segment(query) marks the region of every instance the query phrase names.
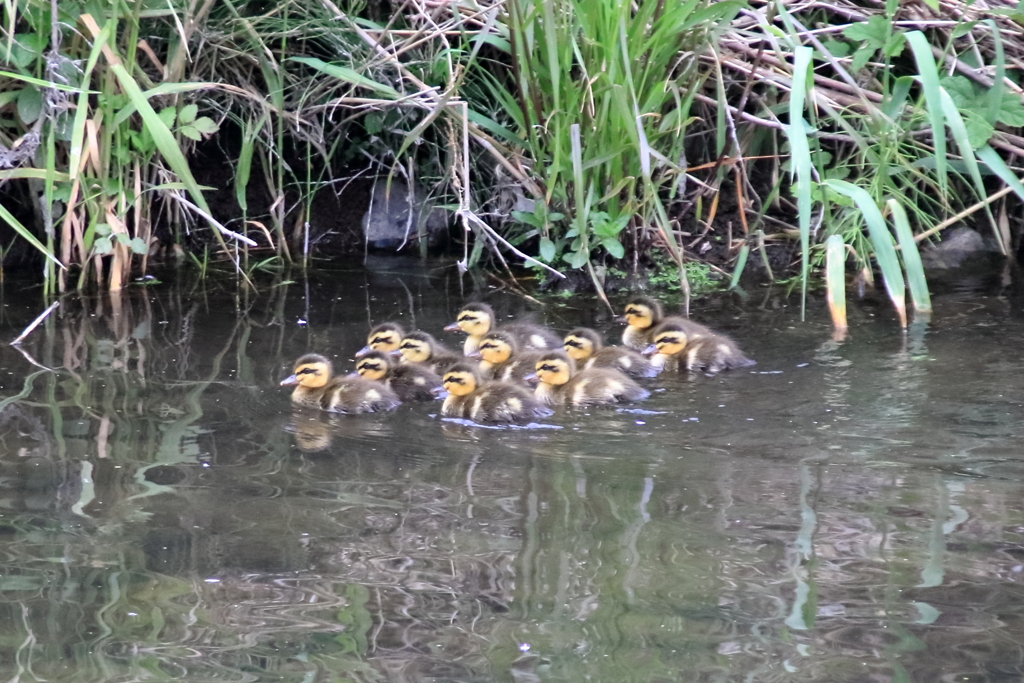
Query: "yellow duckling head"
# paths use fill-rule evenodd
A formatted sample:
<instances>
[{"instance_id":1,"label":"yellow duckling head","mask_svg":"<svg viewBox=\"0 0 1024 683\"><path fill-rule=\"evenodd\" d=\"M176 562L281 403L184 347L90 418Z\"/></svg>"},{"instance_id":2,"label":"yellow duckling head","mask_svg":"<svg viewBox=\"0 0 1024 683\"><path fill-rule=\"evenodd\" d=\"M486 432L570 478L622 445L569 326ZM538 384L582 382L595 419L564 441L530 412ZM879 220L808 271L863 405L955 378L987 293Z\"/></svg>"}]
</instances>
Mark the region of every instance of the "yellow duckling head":
<instances>
[{"instance_id":1,"label":"yellow duckling head","mask_svg":"<svg viewBox=\"0 0 1024 683\"><path fill-rule=\"evenodd\" d=\"M299 358L294 365L293 374L281 381L279 385L298 385L304 388L311 389L321 388L327 384L332 375L332 364L326 357L316 354L308 354Z\"/></svg>"},{"instance_id":2,"label":"yellow duckling head","mask_svg":"<svg viewBox=\"0 0 1024 683\"><path fill-rule=\"evenodd\" d=\"M443 376L442 385L445 390L451 395L461 397L469 394L476 390L481 383L481 379L478 371L471 363L457 363L448 369Z\"/></svg>"},{"instance_id":3,"label":"yellow duckling head","mask_svg":"<svg viewBox=\"0 0 1024 683\"><path fill-rule=\"evenodd\" d=\"M430 360L435 353L437 346L436 340L428 333L416 331L407 333L401 342L398 348L403 360L410 363L424 363Z\"/></svg>"},{"instance_id":4,"label":"yellow duckling head","mask_svg":"<svg viewBox=\"0 0 1024 683\"><path fill-rule=\"evenodd\" d=\"M588 328L578 328L569 332L564 339L563 348L570 358L578 362L585 361L602 348L602 342L599 334L593 330Z\"/></svg>"},{"instance_id":5,"label":"yellow duckling head","mask_svg":"<svg viewBox=\"0 0 1024 683\"><path fill-rule=\"evenodd\" d=\"M391 362L389 359L389 354L379 351L370 351L360 358L356 365L356 370L357 374L367 380L378 381L384 379L388 374L391 367Z\"/></svg>"},{"instance_id":6,"label":"yellow duckling head","mask_svg":"<svg viewBox=\"0 0 1024 683\"><path fill-rule=\"evenodd\" d=\"M624 311L624 317L628 325L635 328L645 330L661 321L663 317L663 310L659 302L649 297L639 296L631 299L627 304Z\"/></svg>"},{"instance_id":7,"label":"yellow duckling head","mask_svg":"<svg viewBox=\"0 0 1024 683\"><path fill-rule=\"evenodd\" d=\"M675 356L681 354L686 348L689 341L687 332L682 326L674 323L668 322L657 331L652 344L643 351L644 355L650 355L657 354L663 356Z\"/></svg>"},{"instance_id":8,"label":"yellow duckling head","mask_svg":"<svg viewBox=\"0 0 1024 683\"><path fill-rule=\"evenodd\" d=\"M481 340L476 353L486 362L492 365L503 363L518 352L518 345L513 335L499 331L495 331L488 334Z\"/></svg>"},{"instance_id":9,"label":"yellow duckling head","mask_svg":"<svg viewBox=\"0 0 1024 683\"><path fill-rule=\"evenodd\" d=\"M554 386L559 386L567 383L575 373L575 364L571 357L564 351L556 350L544 354L538 360L535 367L535 376L541 383Z\"/></svg>"},{"instance_id":10,"label":"yellow duckling head","mask_svg":"<svg viewBox=\"0 0 1024 683\"><path fill-rule=\"evenodd\" d=\"M445 327L445 331L462 331L473 337L480 337L488 333L494 325L495 317L494 311L489 305L482 303L470 303L465 305L459 313L455 322Z\"/></svg>"},{"instance_id":11,"label":"yellow duckling head","mask_svg":"<svg viewBox=\"0 0 1024 683\"><path fill-rule=\"evenodd\" d=\"M397 351L405 333L402 327L394 323L387 322L376 326L372 329L368 335L366 345L356 353L356 357L360 357L365 355L372 351L379 351L388 353Z\"/></svg>"}]
</instances>

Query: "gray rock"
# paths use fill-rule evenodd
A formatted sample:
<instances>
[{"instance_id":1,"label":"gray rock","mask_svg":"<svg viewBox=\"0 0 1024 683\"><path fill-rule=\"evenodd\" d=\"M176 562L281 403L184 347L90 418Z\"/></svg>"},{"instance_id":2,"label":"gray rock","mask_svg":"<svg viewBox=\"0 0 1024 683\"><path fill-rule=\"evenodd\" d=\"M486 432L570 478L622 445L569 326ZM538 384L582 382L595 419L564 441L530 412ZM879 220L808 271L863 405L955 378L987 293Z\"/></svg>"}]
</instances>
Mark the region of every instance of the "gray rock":
<instances>
[{"instance_id":1,"label":"gray rock","mask_svg":"<svg viewBox=\"0 0 1024 683\"><path fill-rule=\"evenodd\" d=\"M399 249L404 244L413 244L421 234L429 241L434 240L447 229L449 219L446 212L430 205L422 200L426 193L414 188L411 199L407 184L398 180L392 180L389 193L386 178L376 181L371 191L370 205L362 220L363 233L369 247L377 249Z\"/></svg>"},{"instance_id":2,"label":"gray rock","mask_svg":"<svg viewBox=\"0 0 1024 683\"><path fill-rule=\"evenodd\" d=\"M948 230L943 233L942 241L927 248L921 250L922 263L926 268L937 269L948 269L961 267L968 261L974 258L995 255L1001 253L994 239L986 238L973 229L961 226Z\"/></svg>"}]
</instances>

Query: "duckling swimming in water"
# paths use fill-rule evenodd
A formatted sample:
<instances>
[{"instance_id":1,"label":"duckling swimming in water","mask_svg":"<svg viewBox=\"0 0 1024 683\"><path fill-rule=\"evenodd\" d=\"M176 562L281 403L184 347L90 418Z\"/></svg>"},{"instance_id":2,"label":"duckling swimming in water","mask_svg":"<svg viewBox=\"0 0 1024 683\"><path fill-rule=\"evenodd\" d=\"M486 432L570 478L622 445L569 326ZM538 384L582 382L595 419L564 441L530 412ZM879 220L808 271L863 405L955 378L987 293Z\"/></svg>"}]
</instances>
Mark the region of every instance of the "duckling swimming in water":
<instances>
[{"instance_id":1,"label":"duckling swimming in water","mask_svg":"<svg viewBox=\"0 0 1024 683\"><path fill-rule=\"evenodd\" d=\"M464 358L446 347L429 334L421 331L414 331L408 333L404 336L398 349L404 363L420 364L441 375L450 365L464 360Z\"/></svg>"},{"instance_id":2,"label":"duckling swimming in water","mask_svg":"<svg viewBox=\"0 0 1024 683\"><path fill-rule=\"evenodd\" d=\"M484 303L470 303L463 306L457 317L456 322L444 327L445 331L463 331L469 335L464 343L463 354L468 355L476 351L484 336L496 327L496 317L492 307ZM523 349L541 349L560 348L561 342L557 335L544 327L531 323L515 322L502 325L497 329L509 332L514 335Z\"/></svg>"},{"instance_id":3,"label":"duckling swimming in water","mask_svg":"<svg viewBox=\"0 0 1024 683\"><path fill-rule=\"evenodd\" d=\"M404 330L400 325L390 322L386 322L376 326L370 330L367 339L366 345L354 354L357 358L365 355L371 351L379 351L387 353L397 351L401 341L405 334Z\"/></svg>"},{"instance_id":4,"label":"duckling swimming in water","mask_svg":"<svg viewBox=\"0 0 1024 683\"><path fill-rule=\"evenodd\" d=\"M703 369L707 374L712 375L724 370L746 367L756 365L755 361L745 356L736 343L727 336L707 330L702 326L695 332L692 326L685 320L666 319L653 331L653 343L644 351L644 355L653 355L652 363L668 371L699 370Z\"/></svg>"},{"instance_id":5,"label":"duckling swimming in water","mask_svg":"<svg viewBox=\"0 0 1024 683\"><path fill-rule=\"evenodd\" d=\"M653 341L655 330L662 324L670 321L683 326L691 337L703 336L713 334L709 329L700 324L678 316L665 316L660 302L652 298L644 296L637 296L630 299L625 308L624 316L628 325L622 336L623 342L627 347L644 353Z\"/></svg>"},{"instance_id":6,"label":"duckling swimming in water","mask_svg":"<svg viewBox=\"0 0 1024 683\"><path fill-rule=\"evenodd\" d=\"M357 361L356 372L365 379L382 383L393 391L403 401L429 401L435 399L434 390L441 387L441 377L429 368L423 365L406 363L402 364L391 354L378 351L370 351Z\"/></svg>"},{"instance_id":7,"label":"duckling swimming in water","mask_svg":"<svg viewBox=\"0 0 1024 683\"><path fill-rule=\"evenodd\" d=\"M480 342L478 349L470 357L481 357L479 368L482 376L488 379L518 383L523 381L525 377L535 371L536 362L543 352L534 350L521 350L515 335L508 331L499 328L485 335Z\"/></svg>"},{"instance_id":8,"label":"duckling swimming in water","mask_svg":"<svg viewBox=\"0 0 1024 683\"><path fill-rule=\"evenodd\" d=\"M317 354L307 354L295 361L293 374L281 381L280 385L297 385L291 395L292 401L297 404L332 412L345 413L360 413L394 410L401 402L392 390L381 384L357 377L333 377L332 363L326 358Z\"/></svg>"},{"instance_id":9,"label":"duckling swimming in water","mask_svg":"<svg viewBox=\"0 0 1024 683\"><path fill-rule=\"evenodd\" d=\"M441 414L448 417L458 417L480 422L520 422L551 415L552 411L543 405L524 387L500 381L483 381L477 367L472 362L460 362L449 368L443 378L443 387L449 393L442 406Z\"/></svg>"},{"instance_id":10,"label":"duckling swimming in water","mask_svg":"<svg viewBox=\"0 0 1024 683\"><path fill-rule=\"evenodd\" d=\"M576 328L568 333L563 341L563 347L569 357L575 361L580 369L599 368L613 368L633 378L647 378L656 376L659 371L650 360L637 351L629 348L616 346L603 346L601 337L595 330L587 328Z\"/></svg>"},{"instance_id":11,"label":"duckling swimming in water","mask_svg":"<svg viewBox=\"0 0 1024 683\"><path fill-rule=\"evenodd\" d=\"M650 393L624 374L612 368L592 368L576 372L575 362L563 351L556 350L543 353L537 362L535 376L538 381L535 395L538 400L548 404L558 404L569 403L575 406L597 405L646 399Z\"/></svg>"}]
</instances>

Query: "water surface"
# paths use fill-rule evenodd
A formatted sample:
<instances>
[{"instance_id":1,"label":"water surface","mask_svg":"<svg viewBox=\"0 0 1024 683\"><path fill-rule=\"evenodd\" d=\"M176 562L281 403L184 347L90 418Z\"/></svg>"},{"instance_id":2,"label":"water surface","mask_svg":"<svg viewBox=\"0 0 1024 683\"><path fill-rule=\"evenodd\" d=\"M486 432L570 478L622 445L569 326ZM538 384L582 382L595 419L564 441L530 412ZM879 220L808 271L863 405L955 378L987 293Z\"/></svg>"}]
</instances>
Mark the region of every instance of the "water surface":
<instances>
[{"instance_id":1,"label":"water surface","mask_svg":"<svg viewBox=\"0 0 1024 683\"><path fill-rule=\"evenodd\" d=\"M120 299L71 297L18 349L0 346L0 675L11 681L128 681L171 678L192 681L1018 681L1024 674L1024 464L1019 440L1024 403L1024 329L1019 298L987 284L940 289L932 322L901 333L885 306L853 305L849 340L833 342L822 305L813 302L806 323L780 290L721 296L696 304L694 317L733 335L758 363L750 372L656 379L651 400L633 406L557 413L544 429L484 429L439 420L436 405L407 405L383 417L295 414L279 381L302 352L325 352L346 372L370 325L389 319L439 334L467 298L483 295L504 315L534 314L560 331L584 322L611 333L618 329L598 303L585 298L551 299L543 306L440 267L399 264L259 283L258 292L188 279L128 291ZM35 291L6 282L0 310L0 340L13 339L45 306Z\"/></svg>"}]
</instances>

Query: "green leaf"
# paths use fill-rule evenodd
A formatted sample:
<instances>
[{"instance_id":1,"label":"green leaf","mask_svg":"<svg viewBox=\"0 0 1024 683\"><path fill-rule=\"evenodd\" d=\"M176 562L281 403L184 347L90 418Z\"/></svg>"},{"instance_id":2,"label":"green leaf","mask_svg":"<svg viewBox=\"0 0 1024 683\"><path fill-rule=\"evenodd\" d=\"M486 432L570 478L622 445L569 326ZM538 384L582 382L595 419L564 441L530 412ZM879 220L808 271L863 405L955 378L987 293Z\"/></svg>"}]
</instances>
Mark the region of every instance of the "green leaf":
<instances>
[{"instance_id":1,"label":"green leaf","mask_svg":"<svg viewBox=\"0 0 1024 683\"><path fill-rule=\"evenodd\" d=\"M883 47L883 54L889 57L897 56L903 51L906 41L906 36L904 32L898 32L892 35Z\"/></svg>"},{"instance_id":2,"label":"green leaf","mask_svg":"<svg viewBox=\"0 0 1024 683\"><path fill-rule=\"evenodd\" d=\"M132 252L139 255L145 255L148 250L145 241L138 237L130 239L129 246Z\"/></svg>"},{"instance_id":3,"label":"green leaf","mask_svg":"<svg viewBox=\"0 0 1024 683\"><path fill-rule=\"evenodd\" d=\"M895 199L890 199L886 202L891 214L901 249L903 262L915 311L919 313L930 313L932 309L930 299L927 282L917 243L914 238L907 215L901 204Z\"/></svg>"},{"instance_id":4,"label":"green leaf","mask_svg":"<svg viewBox=\"0 0 1024 683\"><path fill-rule=\"evenodd\" d=\"M109 254L112 250L113 246L109 237L101 237L94 242L93 246L93 250L96 254L103 255Z\"/></svg>"},{"instance_id":5,"label":"green leaf","mask_svg":"<svg viewBox=\"0 0 1024 683\"><path fill-rule=\"evenodd\" d=\"M848 56L850 54L852 47L847 43L833 38L829 38L822 41L823 47L834 57L840 58Z\"/></svg>"},{"instance_id":6,"label":"green leaf","mask_svg":"<svg viewBox=\"0 0 1024 683\"><path fill-rule=\"evenodd\" d=\"M966 22L957 25L952 32L952 38L959 38L970 33L980 20L975 20ZM932 0L936 3L934 9L938 9L937 0ZM928 3L930 7L932 3Z\"/></svg>"},{"instance_id":7,"label":"green leaf","mask_svg":"<svg viewBox=\"0 0 1024 683\"><path fill-rule=\"evenodd\" d=\"M582 268L589 261L589 252L586 250L581 250L570 253L569 264L574 268Z\"/></svg>"},{"instance_id":8,"label":"green leaf","mask_svg":"<svg viewBox=\"0 0 1024 683\"><path fill-rule=\"evenodd\" d=\"M119 244L126 246L130 246L130 237L125 233L117 233L113 236Z\"/></svg>"},{"instance_id":9,"label":"green leaf","mask_svg":"<svg viewBox=\"0 0 1024 683\"><path fill-rule=\"evenodd\" d=\"M624 246L616 238L606 238L601 241L602 245L611 256L616 259L622 259L625 253Z\"/></svg>"},{"instance_id":10,"label":"green leaf","mask_svg":"<svg viewBox=\"0 0 1024 683\"><path fill-rule=\"evenodd\" d=\"M42 52L46 45L47 37L45 34L30 33L19 33L14 35L14 41L11 46L10 57L10 63L20 68L25 69L35 61L42 59Z\"/></svg>"},{"instance_id":11,"label":"green leaf","mask_svg":"<svg viewBox=\"0 0 1024 683\"><path fill-rule=\"evenodd\" d=\"M967 132L968 140L972 149L977 149L983 145L991 138L995 131L994 126L987 121L973 110L968 109L961 112Z\"/></svg>"},{"instance_id":12,"label":"green leaf","mask_svg":"<svg viewBox=\"0 0 1024 683\"><path fill-rule=\"evenodd\" d=\"M95 226L94 230L95 234L102 236L107 236L112 233L112 229L108 224L104 223L100 223Z\"/></svg>"},{"instance_id":13,"label":"green leaf","mask_svg":"<svg viewBox=\"0 0 1024 683\"><path fill-rule=\"evenodd\" d=\"M65 267L60 262L12 213L0 202L0 219L3 220L31 245L57 264L63 269Z\"/></svg>"},{"instance_id":14,"label":"green leaf","mask_svg":"<svg viewBox=\"0 0 1024 683\"><path fill-rule=\"evenodd\" d=\"M178 115L178 121L182 124L190 124L195 121L198 113L198 105L194 103L183 106Z\"/></svg>"},{"instance_id":15,"label":"green leaf","mask_svg":"<svg viewBox=\"0 0 1024 683\"><path fill-rule=\"evenodd\" d=\"M397 99L401 97L400 93L388 85L379 83L360 74L350 68L329 64L319 59L307 57L292 57L287 60L302 63L349 84L367 88L393 99Z\"/></svg>"},{"instance_id":16,"label":"green leaf","mask_svg":"<svg viewBox=\"0 0 1024 683\"><path fill-rule=\"evenodd\" d=\"M540 259L549 263L556 257L556 247L553 241L548 238L544 237L540 241L539 245Z\"/></svg>"},{"instance_id":17,"label":"green leaf","mask_svg":"<svg viewBox=\"0 0 1024 683\"><path fill-rule=\"evenodd\" d=\"M846 37L852 40L863 41L874 49L881 48L885 43L889 35L890 25L889 21L885 16L879 15L874 15L867 22L863 22L852 24L844 29L842 33Z\"/></svg>"},{"instance_id":18,"label":"green leaf","mask_svg":"<svg viewBox=\"0 0 1024 683\"><path fill-rule=\"evenodd\" d=\"M861 70L865 66L875 53L876 48L866 46L859 49L855 52L851 62L851 71L855 73Z\"/></svg>"},{"instance_id":19,"label":"green leaf","mask_svg":"<svg viewBox=\"0 0 1024 683\"><path fill-rule=\"evenodd\" d=\"M961 75L953 75L940 79L940 84L947 92L958 109L962 111L979 106L981 98L980 98L973 82Z\"/></svg>"},{"instance_id":20,"label":"green leaf","mask_svg":"<svg viewBox=\"0 0 1024 683\"><path fill-rule=\"evenodd\" d=\"M893 238L874 200L866 190L845 181L830 180L825 182L829 188L846 195L854 200L867 226L876 261L882 273L886 289L900 317L902 327L906 327L906 285L893 242Z\"/></svg>"},{"instance_id":21,"label":"green leaf","mask_svg":"<svg viewBox=\"0 0 1024 683\"><path fill-rule=\"evenodd\" d=\"M199 142L202 138L202 136L197 129L193 126L189 125L178 127L177 131L186 137Z\"/></svg>"},{"instance_id":22,"label":"green leaf","mask_svg":"<svg viewBox=\"0 0 1024 683\"><path fill-rule=\"evenodd\" d=\"M176 110L172 107L166 107L160 111L157 115L160 120L166 127L170 128L174 126L175 121L177 114Z\"/></svg>"},{"instance_id":23,"label":"green leaf","mask_svg":"<svg viewBox=\"0 0 1024 683\"><path fill-rule=\"evenodd\" d=\"M26 124L32 124L38 119L42 111L43 103L41 92L35 87L31 86L27 86L21 90L18 98L17 105L18 117Z\"/></svg>"},{"instance_id":24,"label":"green leaf","mask_svg":"<svg viewBox=\"0 0 1024 683\"><path fill-rule=\"evenodd\" d=\"M211 135L219 131L219 127L213 119L204 116L196 119L192 124L198 131L204 135Z\"/></svg>"}]
</instances>

